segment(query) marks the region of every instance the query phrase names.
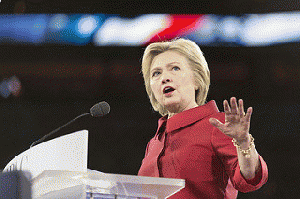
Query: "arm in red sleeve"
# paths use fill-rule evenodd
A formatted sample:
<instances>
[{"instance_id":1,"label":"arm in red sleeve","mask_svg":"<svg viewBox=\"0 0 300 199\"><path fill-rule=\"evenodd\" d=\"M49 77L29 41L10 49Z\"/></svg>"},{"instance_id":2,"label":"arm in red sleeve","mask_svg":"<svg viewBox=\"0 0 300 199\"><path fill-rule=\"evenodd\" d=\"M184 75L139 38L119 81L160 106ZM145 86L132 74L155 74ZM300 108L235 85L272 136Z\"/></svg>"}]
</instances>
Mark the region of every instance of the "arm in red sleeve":
<instances>
[{"instance_id":1,"label":"arm in red sleeve","mask_svg":"<svg viewBox=\"0 0 300 199\"><path fill-rule=\"evenodd\" d=\"M232 138L231 138L220 131L216 128L215 128L212 135L212 144L214 148L216 153L223 163L227 174L229 177L235 189L242 192L249 192L254 191L258 189L265 184L268 178L268 171L267 166L265 162L261 156L259 156L261 167L260 171L256 175L253 179L246 180L243 176L240 171L237 154L236 147L233 146L232 142Z\"/></svg>"},{"instance_id":2,"label":"arm in red sleeve","mask_svg":"<svg viewBox=\"0 0 300 199\"><path fill-rule=\"evenodd\" d=\"M249 192L254 191L258 189L264 185L267 181L268 177L268 170L266 162L265 162L261 156L259 156L260 164L261 164L261 168L259 172L257 172L256 176L252 179L245 179L241 173L239 167L238 163L237 166L237 168L234 175L232 179L234 185L236 185L237 189L242 192Z\"/></svg>"}]
</instances>

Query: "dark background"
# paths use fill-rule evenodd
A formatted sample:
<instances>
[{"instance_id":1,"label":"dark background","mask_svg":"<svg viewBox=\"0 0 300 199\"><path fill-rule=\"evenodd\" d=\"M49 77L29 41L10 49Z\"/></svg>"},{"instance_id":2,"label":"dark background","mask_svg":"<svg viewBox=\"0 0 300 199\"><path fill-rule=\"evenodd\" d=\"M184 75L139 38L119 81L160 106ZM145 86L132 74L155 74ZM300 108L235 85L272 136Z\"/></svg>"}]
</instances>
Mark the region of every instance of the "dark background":
<instances>
[{"instance_id":1,"label":"dark background","mask_svg":"<svg viewBox=\"0 0 300 199\"><path fill-rule=\"evenodd\" d=\"M108 115L101 118L84 117L59 132L52 138L83 129L89 130L89 152L88 167L105 173L137 174L148 141L154 135L157 125L158 114L153 112L145 90L141 72L141 58L145 47L118 47L72 46L46 45L42 46L18 45L0 45L0 75L2 79L16 75L22 83L22 94L18 97L0 98L1 121L0 144L0 166L1 170L15 156L29 148L30 144L44 135L81 114L89 111L90 107L101 101L110 103L111 111ZM210 47L200 46L209 64L211 72L211 85L207 101L215 100L222 111L222 101L233 96L244 99L246 107L252 106L254 110L251 123L251 132L255 139L256 147L267 163L269 170L269 181L264 187L253 193L239 194L239 198L299 198L300 174L299 137L300 89L299 42L265 47ZM24 1L25 7L16 10L16 1L8 1L3 0L0 4L3 13L103 13L120 14L126 18L148 13L188 13L232 15L240 15L246 13L261 13L299 10L299 1L269 1L265 0L213 1L171 1L164 0L158 1L130 0L122 1L92 1L30 0Z\"/></svg>"}]
</instances>

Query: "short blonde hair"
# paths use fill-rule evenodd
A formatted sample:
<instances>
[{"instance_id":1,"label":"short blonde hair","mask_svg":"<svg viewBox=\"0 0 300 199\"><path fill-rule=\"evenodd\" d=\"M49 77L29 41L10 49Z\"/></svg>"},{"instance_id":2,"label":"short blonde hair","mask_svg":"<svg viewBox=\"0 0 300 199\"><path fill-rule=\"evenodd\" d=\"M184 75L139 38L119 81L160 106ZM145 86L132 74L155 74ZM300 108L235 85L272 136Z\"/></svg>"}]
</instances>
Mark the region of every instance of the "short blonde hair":
<instances>
[{"instance_id":1,"label":"short blonde hair","mask_svg":"<svg viewBox=\"0 0 300 199\"><path fill-rule=\"evenodd\" d=\"M150 86L150 70L152 62L155 56L167 51L174 51L181 54L181 55L185 56L190 64L190 66L194 73L195 79L195 84L197 87L195 98L197 104L202 106L205 102L207 97L210 83L210 72L206 61L202 51L201 51L199 46L195 42L182 38L181 38L170 41L152 43L145 48L144 54L142 60L142 71L146 89L148 95L151 103L154 110L159 112L163 116L167 115L168 113L165 107L162 106L156 99L154 95Z\"/></svg>"}]
</instances>

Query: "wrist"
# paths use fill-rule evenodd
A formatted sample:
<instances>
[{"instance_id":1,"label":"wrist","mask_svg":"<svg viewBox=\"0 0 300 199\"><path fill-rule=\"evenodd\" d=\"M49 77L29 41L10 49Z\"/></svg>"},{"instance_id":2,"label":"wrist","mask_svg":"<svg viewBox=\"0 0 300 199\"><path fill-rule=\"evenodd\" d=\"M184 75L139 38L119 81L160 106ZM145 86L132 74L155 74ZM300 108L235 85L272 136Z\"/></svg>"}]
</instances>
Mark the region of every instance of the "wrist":
<instances>
[{"instance_id":1,"label":"wrist","mask_svg":"<svg viewBox=\"0 0 300 199\"><path fill-rule=\"evenodd\" d=\"M248 148L251 143L252 139L253 139L252 135L248 133L248 134L243 137L238 138L240 139L235 139L235 138L233 139L235 143L241 147L245 148L244 147Z\"/></svg>"},{"instance_id":2,"label":"wrist","mask_svg":"<svg viewBox=\"0 0 300 199\"><path fill-rule=\"evenodd\" d=\"M249 136L248 135L250 141L245 141L238 143L236 139L233 138L232 143L233 141L233 145L237 148L237 150L240 152L245 156L248 158L250 157L250 152L253 147L255 147L254 143L254 139L250 133Z\"/></svg>"}]
</instances>

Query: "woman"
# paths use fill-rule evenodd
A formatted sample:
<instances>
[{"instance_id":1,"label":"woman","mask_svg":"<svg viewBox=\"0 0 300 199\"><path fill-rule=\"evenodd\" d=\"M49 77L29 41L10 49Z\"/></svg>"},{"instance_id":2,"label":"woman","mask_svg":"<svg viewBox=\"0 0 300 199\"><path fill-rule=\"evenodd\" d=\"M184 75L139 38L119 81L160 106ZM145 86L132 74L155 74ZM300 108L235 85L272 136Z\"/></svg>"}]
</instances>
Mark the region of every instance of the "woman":
<instances>
[{"instance_id":1,"label":"woman","mask_svg":"<svg viewBox=\"0 0 300 199\"><path fill-rule=\"evenodd\" d=\"M210 74L207 63L200 49L194 42L184 39L177 39L170 42L151 43L145 50L142 62L142 70L147 92L154 110L159 112L163 117L159 119L157 132L148 144L144 158L139 172L139 176L148 176L185 179L186 187L169 198L174 199L194 199L198 198L229 199L236 198L238 191L247 192L259 189L267 180L268 175L267 166L263 159L257 152L254 145L254 140L249 133L250 121L253 108L249 108L245 114L242 100L237 101L234 97L230 99L230 102L224 101L224 113L219 112L215 102L211 101L205 104L210 82Z\"/></svg>"}]
</instances>

